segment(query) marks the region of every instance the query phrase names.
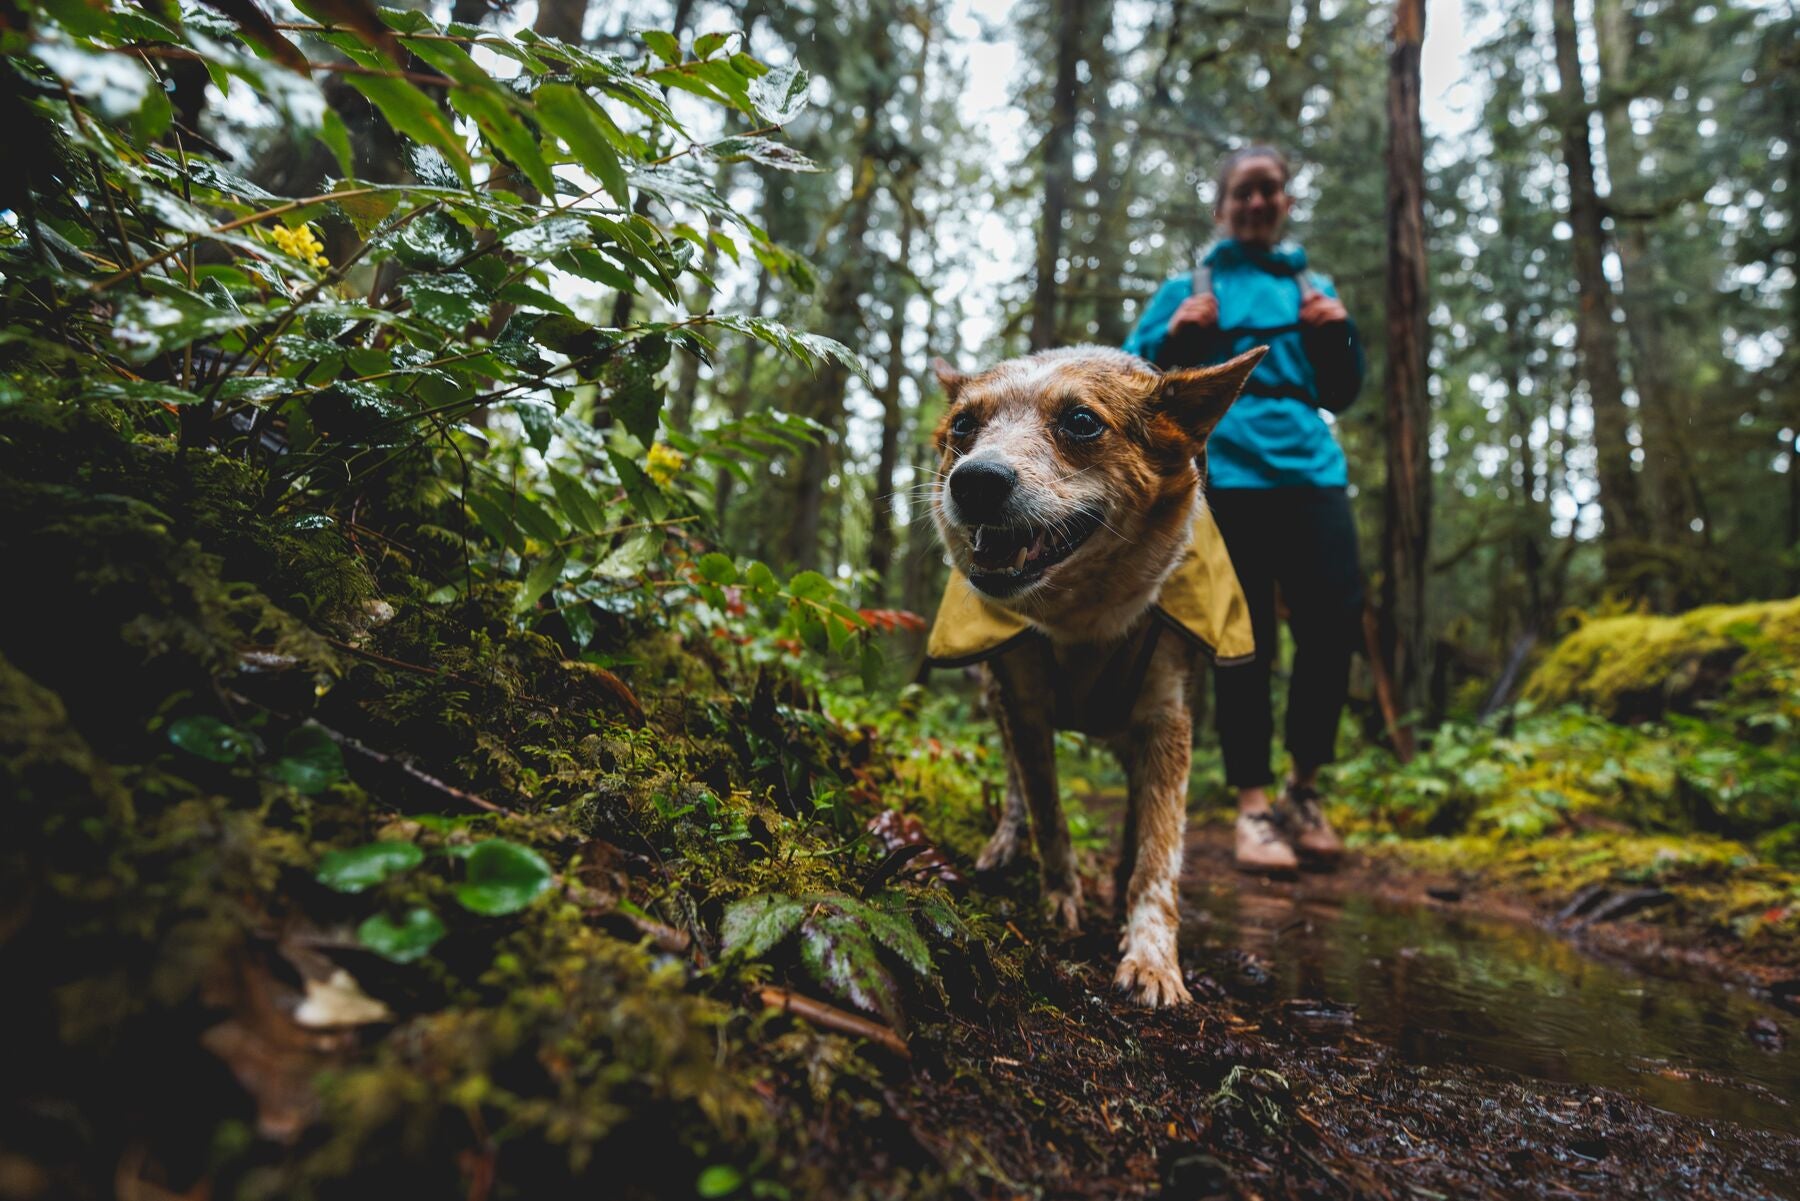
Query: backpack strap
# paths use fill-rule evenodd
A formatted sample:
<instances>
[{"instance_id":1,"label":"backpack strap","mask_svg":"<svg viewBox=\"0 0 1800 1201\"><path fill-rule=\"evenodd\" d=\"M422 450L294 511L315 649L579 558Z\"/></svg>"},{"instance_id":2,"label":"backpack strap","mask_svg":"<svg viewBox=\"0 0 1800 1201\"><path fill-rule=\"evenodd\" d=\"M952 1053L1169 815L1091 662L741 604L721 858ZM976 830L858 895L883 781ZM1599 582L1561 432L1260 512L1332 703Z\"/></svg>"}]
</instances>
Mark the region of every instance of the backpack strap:
<instances>
[{"instance_id":1,"label":"backpack strap","mask_svg":"<svg viewBox=\"0 0 1800 1201\"><path fill-rule=\"evenodd\" d=\"M1196 297L1213 294L1212 277L1212 270L1207 264L1201 263L1194 268L1192 274L1192 295Z\"/></svg>"},{"instance_id":2,"label":"backpack strap","mask_svg":"<svg viewBox=\"0 0 1800 1201\"><path fill-rule=\"evenodd\" d=\"M1314 296L1322 294L1321 289L1314 283L1312 272L1304 270L1296 273L1295 277L1299 287L1303 304Z\"/></svg>"}]
</instances>

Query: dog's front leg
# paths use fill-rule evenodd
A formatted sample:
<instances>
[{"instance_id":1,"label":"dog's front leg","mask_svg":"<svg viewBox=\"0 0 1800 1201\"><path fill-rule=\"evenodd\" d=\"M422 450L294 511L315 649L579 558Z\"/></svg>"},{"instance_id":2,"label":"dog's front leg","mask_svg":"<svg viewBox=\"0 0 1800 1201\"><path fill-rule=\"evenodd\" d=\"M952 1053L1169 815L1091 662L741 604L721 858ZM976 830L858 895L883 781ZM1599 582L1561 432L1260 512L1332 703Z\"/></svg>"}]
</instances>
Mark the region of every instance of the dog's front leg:
<instances>
[{"instance_id":1,"label":"dog's front leg","mask_svg":"<svg viewBox=\"0 0 1800 1201\"><path fill-rule=\"evenodd\" d=\"M1132 993L1135 1000L1151 1007L1192 1001L1182 979L1177 952L1179 920L1177 889L1181 867L1190 754L1191 721L1184 706L1167 706L1132 724L1126 748L1129 757L1136 858L1126 893L1127 924L1122 946L1123 957L1115 977L1116 986Z\"/></svg>"},{"instance_id":2,"label":"dog's front leg","mask_svg":"<svg viewBox=\"0 0 1800 1201\"><path fill-rule=\"evenodd\" d=\"M1048 655L1040 646L1027 646L992 661L1000 702L1000 716L1009 759L1009 787L1015 779L1029 812L1042 867L1044 897L1051 921L1070 933L1078 933L1081 889L1066 819L1061 807L1054 755L1054 715L1050 698L1055 694Z\"/></svg>"},{"instance_id":3,"label":"dog's front leg","mask_svg":"<svg viewBox=\"0 0 1800 1201\"><path fill-rule=\"evenodd\" d=\"M976 871L985 873L1004 870L1016 860L1027 833L1027 807L1019 777L1017 753L1014 748L1002 698L1002 689L997 672L988 671L987 676L987 702L1000 730L1006 766L1006 785L1002 812L997 826L977 860Z\"/></svg>"}]
</instances>

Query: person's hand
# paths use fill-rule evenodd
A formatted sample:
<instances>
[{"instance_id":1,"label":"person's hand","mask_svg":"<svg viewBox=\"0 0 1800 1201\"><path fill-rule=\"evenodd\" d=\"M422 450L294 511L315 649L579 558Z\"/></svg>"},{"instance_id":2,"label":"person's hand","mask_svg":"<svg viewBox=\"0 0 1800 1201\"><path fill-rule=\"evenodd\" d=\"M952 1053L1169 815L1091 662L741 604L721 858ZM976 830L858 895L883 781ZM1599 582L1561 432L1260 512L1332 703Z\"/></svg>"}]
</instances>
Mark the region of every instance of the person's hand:
<instances>
[{"instance_id":1,"label":"person's hand","mask_svg":"<svg viewBox=\"0 0 1800 1201\"><path fill-rule=\"evenodd\" d=\"M1171 318L1167 328L1169 334L1175 334L1184 327L1193 326L1204 329L1217 327L1219 318L1217 297L1209 293L1201 296L1193 296L1183 302Z\"/></svg>"},{"instance_id":2,"label":"person's hand","mask_svg":"<svg viewBox=\"0 0 1800 1201\"><path fill-rule=\"evenodd\" d=\"M1307 326L1316 326L1348 320L1347 310L1341 301L1321 293L1314 292L1303 301L1299 314L1300 323Z\"/></svg>"}]
</instances>

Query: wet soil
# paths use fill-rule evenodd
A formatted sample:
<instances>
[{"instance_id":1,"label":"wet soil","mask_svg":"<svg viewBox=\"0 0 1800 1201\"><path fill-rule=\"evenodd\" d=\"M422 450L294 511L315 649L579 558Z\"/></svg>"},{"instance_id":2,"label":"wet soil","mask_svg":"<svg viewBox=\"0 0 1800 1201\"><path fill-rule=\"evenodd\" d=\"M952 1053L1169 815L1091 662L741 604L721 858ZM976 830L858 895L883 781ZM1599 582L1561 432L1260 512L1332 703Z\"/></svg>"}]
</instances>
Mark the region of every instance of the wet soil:
<instances>
[{"instance_id":1,"label":"wet soil","mask_svg":"<svg viewBox=\"0 0 1800 1201\"><path fill-rule=\"evenodd\" d=\"M1587 955L1497 903L1487 914L1456 912L1463 900L1421 902L1421 882L1392 878L1384 865L1353 861L1338 875L1271 880L1231 872L1228 847L1217 830L1193 834L1184 891L1184 961L1197 1004L1171 1011L1142 1012L1110 992L1117 929L1101 897L1089 905L1083 937L1029 948L1038 1003L974 1020L960 1017L916 1035L914 1073L888 1099L919 1149L982 1197L1772 1197L1800 1195L1800 1059L1787 1046L1787 1018L1754 998L1704 981L1661 980Z\"/></svg>"}]
</instances>

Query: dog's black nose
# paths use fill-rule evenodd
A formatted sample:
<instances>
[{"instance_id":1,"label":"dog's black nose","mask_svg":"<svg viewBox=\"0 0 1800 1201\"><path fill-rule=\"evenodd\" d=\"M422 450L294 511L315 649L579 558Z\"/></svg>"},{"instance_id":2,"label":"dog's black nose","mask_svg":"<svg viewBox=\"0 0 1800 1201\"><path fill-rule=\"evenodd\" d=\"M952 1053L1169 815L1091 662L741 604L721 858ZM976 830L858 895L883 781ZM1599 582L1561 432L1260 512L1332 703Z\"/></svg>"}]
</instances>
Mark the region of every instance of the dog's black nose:
<instances>
[{"instance_id":1,"label":"dog's black nose","mask_svg":"<svg viewBox=\"0 0 1800 1201\"><path fill-rule=\"evenodd\" d=\"M966 524L1004 524L1000 519L1001 512L1018 484L1018 474L1005 464L989 461L963 462L949 476L949 488L959 514Z\"/></svg>"}]
</instances>

